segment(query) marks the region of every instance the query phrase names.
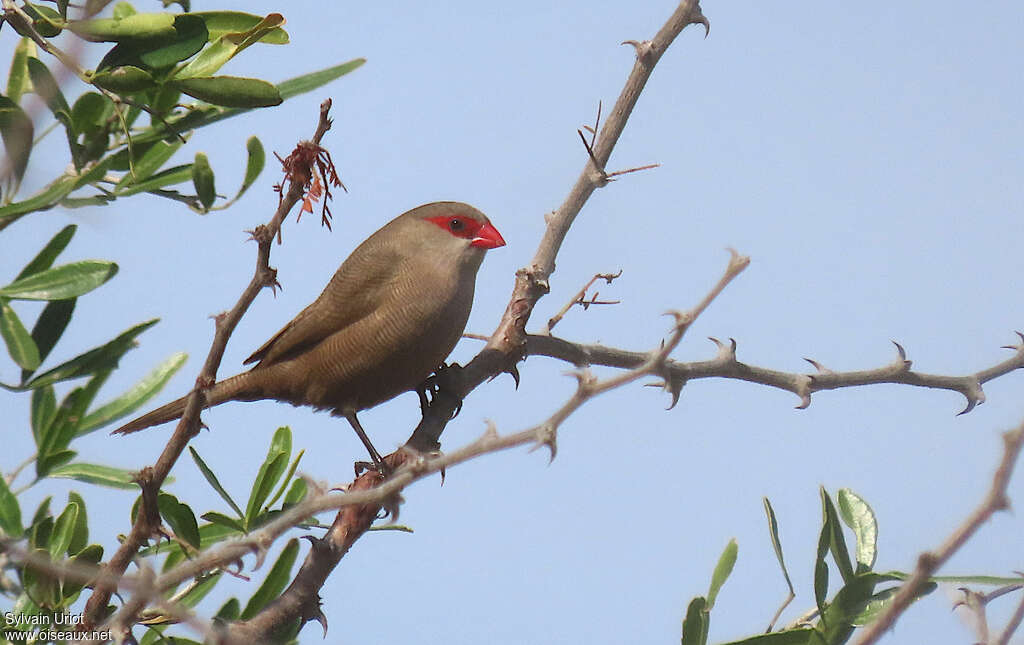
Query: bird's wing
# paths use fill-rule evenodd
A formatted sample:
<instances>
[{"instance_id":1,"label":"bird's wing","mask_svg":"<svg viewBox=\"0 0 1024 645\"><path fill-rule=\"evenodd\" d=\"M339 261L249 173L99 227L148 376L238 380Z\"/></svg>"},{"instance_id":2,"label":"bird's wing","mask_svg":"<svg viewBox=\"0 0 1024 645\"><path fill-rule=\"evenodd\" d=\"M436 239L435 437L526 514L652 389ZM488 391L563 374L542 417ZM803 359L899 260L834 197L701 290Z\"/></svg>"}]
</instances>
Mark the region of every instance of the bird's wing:
<instances>
[{"instance_id":1,"label":"bird's wing","mask_svg":"<svg viewBox=\"0 0 1024 645\"><path fill-rule=\"evenodd\" d=\"M293 358L315 346L335 332L369 315L387 299L400 269L400 255L388 249L378 247L371 253L364 253L362 248L357 249L340 267L320 296L243 362L247 364L259 361L259 366L265 366Z\"/></svg>"}]
</instances>

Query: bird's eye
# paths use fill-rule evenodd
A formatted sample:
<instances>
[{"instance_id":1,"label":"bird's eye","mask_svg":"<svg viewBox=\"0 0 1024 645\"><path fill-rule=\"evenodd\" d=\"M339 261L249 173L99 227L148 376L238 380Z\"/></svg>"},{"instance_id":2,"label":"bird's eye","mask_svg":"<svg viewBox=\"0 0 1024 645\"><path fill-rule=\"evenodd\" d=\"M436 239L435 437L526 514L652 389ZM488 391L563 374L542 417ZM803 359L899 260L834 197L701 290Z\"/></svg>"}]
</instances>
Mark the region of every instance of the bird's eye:
<instances>
[{"instance_id":1,"label":"bird's eye","mask_svg":"<svg viewBox=\"0 0 1024 645\"><path fill-rule=\"evenodd\" d=\"M462 232L465 228L465 223L462 219L458 218L451 218L448 223L449 229L454 232Z\"/></svg>"}]
</instances>

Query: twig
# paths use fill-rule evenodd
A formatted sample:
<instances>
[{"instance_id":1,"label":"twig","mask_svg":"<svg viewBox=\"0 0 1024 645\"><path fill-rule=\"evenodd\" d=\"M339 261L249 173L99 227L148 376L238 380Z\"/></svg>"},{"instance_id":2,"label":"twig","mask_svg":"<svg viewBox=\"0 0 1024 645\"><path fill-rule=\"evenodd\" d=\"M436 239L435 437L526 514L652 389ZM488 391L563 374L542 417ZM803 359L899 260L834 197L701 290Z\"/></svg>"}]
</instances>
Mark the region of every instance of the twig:
<instances>
[{"instance_id":1,"label":"twig","mask_svg":"<svg viewBox=\"0 0 1024 645\"><path fill-rule=\"evenodd\" d=\"M1010 507L1006 491L1024 441L1024 422L1015 429L1003 434L1004 449L1002 459L995 471L990 489L979 505L936 551L923 553L919 556L917 565L911 576L900 588L888 606L859 636L854 645L870 645L879 639L907 609L936 570L940 567L996 512Z\"/></svg>"},{"instance_id":2,"label":"twig","mask_svg":"<svg viewBox=\"0 0 1024 645\"><path fill-rule=\"evenodd\" d=\"M608 285L623 274L621 269L616 273L595 274L572 298L556 314L549 319L544 329L540 331L541 334L550 335L551 330L565 315L573 306L579 304L586 310L591 305L619 304L620 301L598 301L596 292L589 302L585 299L588 290L597 280L604 279Z\"/></svg>"},{"instance_id":3,"label":"twig","mask_svg":"<svg viewBox=\"0 0 1024 645\"><path fill-rule=\"evenodd\" d=\"M1024 620L1024 593L1015 611L1003 631L995 641L993 645L1008 645L1010 639Z\"/></svg>"},{"instance_id":4,"label":"twig","mask_svg":"<svg viewBox=\"0 0 1024 645\"><path fill-rule=\"evenodd\" d=\"M265 287L275 284L276 271L269 267L270 245L288 213L303 196L303 186L309 181L299 168L290 175L289 188L270 221L253 231L253 237L259 244L255 273L232 310L216 317L215 336L206 360L186 404L185 410L171 437L153 468L144 470L145 477L138 480L144 491L158 491L190 439L197 434L200 426L199 414L203 407L205 390L213 384L229 338L240 320L259 292ZM154 516L142 508L129 534L105 566L104 572L115 575L123 574L139 549L154 532ZM86 604L83 621L89 626L97 624L111 595L112 585L98 584ZM138 611L144 605L144 597L134 598L123 606L111 623L123 632L130 627ZM330 127L329 111L332 102L328 99L321 104L318 125L312 142L317 145ZM159 516L155 515L155 521L159 524Z\"/></svg>"},{"instance_id":5,"label":"twig","mask_svg":"<svg viewBox=\"0 0 1024 645\"><path fill-rule=\"evenodd\" d=\"M803 410L811 404L811 394L821 391L874 384L891 383L954 391L965 396L966 406L959 414L967 413L986 399L981 385L1024 366L1024 335L1021 344L1002 346L1015 351L1014 356L975 373L961 376L930 374L911 370L912 363L901 346L896 343L897 359L889 365L869 370L834 372L811 360L819 372L815 374L790 373L747 364L737 360L736 343L733 339L727 344L711 337L718 349L718 355L712 360L689 362L667 361L662 375L664 382L655 384L668 390L673 396L673 407L685 382L706 378L725 378L750 382L786 390L799 396L801 401L796 407ZM629 369L643 363L645 353L593 344L578 344L556 337L537 334L527 336L523 354L529 356L546 356L566 361L578 366L597 365Z\"/></svg>"}]
</instances>

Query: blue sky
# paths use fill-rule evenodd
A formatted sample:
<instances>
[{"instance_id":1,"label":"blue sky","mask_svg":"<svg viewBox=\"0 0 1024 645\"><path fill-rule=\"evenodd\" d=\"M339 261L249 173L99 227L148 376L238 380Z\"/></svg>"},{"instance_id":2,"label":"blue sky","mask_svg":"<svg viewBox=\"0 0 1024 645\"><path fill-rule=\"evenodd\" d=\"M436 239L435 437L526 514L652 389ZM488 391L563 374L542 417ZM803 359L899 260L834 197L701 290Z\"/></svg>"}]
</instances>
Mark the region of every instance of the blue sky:
<instances>
[{"instance_id":1,"label":"blue sky","mask_svg":"<svg viewBox=\"0 0 1024 645\"><path fill-rule=\"evenodd\" d=\"M687 29L658 65L609 164L610 170L657 162L662 167L622 178L593 195L565 242L551 286L530 327L537 330L593 273L623 270L623 277L600 293L623 304L572 312L555 330L565 338L642 350L654 347L669 328L663 310L693 306L720 275L730 246L753 258L751 265L699 320L673 356L702 361L715 352L705 337L737 338L740 361L782 370L807 371L806 356L837 370L876 368L894 359L897 339L920 371L960 375L1003 361L1024 320L1019 284L1024 183L1024 79L1020 72L1024 11L1018 3L828 3L805 6L707 2L711 36ZM911 569L920 550L936 546L981 499L1000 454L1000 433L1024 419L1021 374L1011 374L987 385L988 403L959 418L963 398L951 392L883 386L819 393L806 411L792 394L720 379L690 383L674 411L659 391L634 385L592 401L561 428L558 459L520 450L489 456L409 488L401 517L416 533L372 533L358 543L322 591L333 640L473 643L673 641L689 598L704 593L717 556L732 536L739 542L739 562L712 615L712 643L762 631L786 592L768 538L760 498L772 499L797 596L784 621L812 607L811 573L819 523L818 486L853 488L873 505L880 524L879 570ZM282 156L313 130L318 102L333 97L335 127L324 139L350 192L336 198L334 233L320 229L315 217L289 221L271 259L285 290L261 295L229 344L220 374L234 374L248 354L313 299L350 249L388 219L417 204L446 198L469 202L488 213L509 244L486 259L468 332L490 333L502 312L517 268L529 262L544 227L543 214L557 207L587 159L575 130L614 101L633 62L622 40L651 38L674 3L526 2L514 3L294 3L285 12L291 45L247 51L223 72L278 81L362 55L365 67L319 91L198 133L180 157L207 152L223 194L241 182L245 138L254 133ZM152 316L163 321L143 336L99 397L112 398L174 351L193 357L160 397L168 401L189 389L213 336L210 316L231 306L251 274L255 249L242 232L271 217L278 175L270 163L257 184L235 208L202 217L155 198L120 199L111 207L35 214L4 231L0 275L12 277L42 243L68 222L80 227L65 260L96 257L117 261L122 270L110 284L80 302L71 330L54 352L55 362ZM344 421L268 401L220 406L203 417L211 429L192 442L237 497L243 497L276 427L290 424L305 455L300 470L335 485L345 482L363 449ZM502 433L522 429L550 415L573 391L563 363L531 357L518 392L506 376L477 389L443 437L449 449L473 440L492 419ZM942 573L1009 574L1024 567L1021 516L1004 512L987 524ZM972 642L942 589L912 609L883 643ZM95 432L77 446L83 458L133 469L153 462L169 433L167 427L122 439ZM400 445L419 417L415 396L406 395L360 416L381 451ZM26 401L0 394L7 444L0 470L9 470L31 452ZM127 531L131 493L87 491L95 532ZM193 465L183 459L170 490L199 509L219 504ZM43 181L67 159L41 154L31 160L28 183ZM57 482L26 493L24 506L80 486ZM1017 597L994 602L991 621L1001 627ZM466 339L453 356L466 361L479 345ZM251 2L248 11L278 11L278 3ZM319 628L309 627L301 642L321 642ZM1009 490L1019 505L1023 491L1019 476Z\"/></svg>"}]
</instances>

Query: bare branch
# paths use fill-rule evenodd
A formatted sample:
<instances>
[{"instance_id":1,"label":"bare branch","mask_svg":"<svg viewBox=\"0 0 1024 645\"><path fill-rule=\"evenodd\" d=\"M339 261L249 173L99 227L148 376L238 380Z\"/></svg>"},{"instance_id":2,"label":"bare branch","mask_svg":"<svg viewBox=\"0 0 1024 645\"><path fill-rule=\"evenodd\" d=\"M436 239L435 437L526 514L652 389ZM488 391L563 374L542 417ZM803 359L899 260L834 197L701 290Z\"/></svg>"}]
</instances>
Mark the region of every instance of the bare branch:
<instances>
[{"instance_id":1,"label":"bare branch","mask_svg":"<svg viewBox=\"0 0 1024 645\"><path fill-rule=\"evenodd\" d=\"M1010 507L1006 491L1024 441L1024 422L1015 429L1003 434L1004 448L1002 459L995 471L990 489L979 505L936 551L923 553L919 556L917 566L909 579L902 585L884 612L859 635L854 645L870 645L879 639L907 609L933 574L996 512Z\"/></svg>"},{"instance_id":2,"label":"bare branch","mask_svg":"<svg viewBox=\"0 0 1024 645\"><path fill-rule=\"evenodd\" d=\"M801 398L800 409L808 407L814 392L875 384L900 384L959 392L966 398L967 404L960 414L967 413L986 399L981 385L1024 366L1024 344L1006 347L1015 350L1015 356L975 373L961 376L939 375L913 371L902 347L897 344L897 359L889 365L869 370L839 372L828 369L816 361L809 361L817 369L815 374L790 373L743 363L737 360L735 340L726 345L715 339L711 339L719 348L718 354L713 360L690 362L667 361L662 376L664 380L660 385L668 389L679 390L688 381L706 378L725 378L756 383L792 392ZM578 344L550 335L527 335L524 355L556 358L580 366L596 365L631 369L643 363L646 355L642 352L613 348L597 344Z\"/></svg>"},{"instance_id":3,"label":"bare branch","mask_svg":"<svg viewBox=\"0 0 1024 645\"><path fill-rule=\"evenodd\" d=\"M623 274L621 268L617 273L613 274L609 273L600 274L596 274L574 295L572 299L565 304L556 314L549 319L544 329L541 330L540 334L550 335L551 329L560 322L565 315L574 305L581 305L585 310L591 305L619 304L620 301L598 301L596 292L589 302L586 299L586 294L590 287L597 281L601 279L605 280L608 285Z\"/></svg>"}]
</instances>

